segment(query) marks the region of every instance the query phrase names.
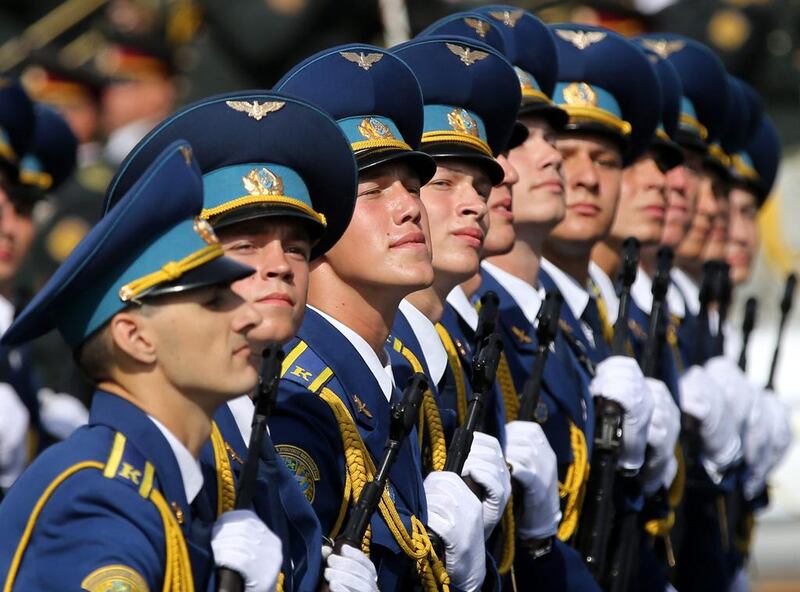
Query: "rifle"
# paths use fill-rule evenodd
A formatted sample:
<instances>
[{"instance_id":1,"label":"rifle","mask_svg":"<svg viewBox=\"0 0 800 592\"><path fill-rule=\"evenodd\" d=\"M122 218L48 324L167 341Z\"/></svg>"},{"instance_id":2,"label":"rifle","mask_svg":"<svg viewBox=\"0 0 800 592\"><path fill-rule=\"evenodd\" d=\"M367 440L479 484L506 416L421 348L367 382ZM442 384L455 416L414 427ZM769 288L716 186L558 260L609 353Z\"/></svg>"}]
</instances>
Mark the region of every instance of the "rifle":
<instances>
[{"instance_id":1,"label":"rifle","mask_svg":"<svg viewBox=\"0 0 800 592\"><path fill-rule=\"evenodd\" d=\"M787 278L783 297L780 305L781 313L777 340L771 364L769 377L766 388L772 390L774 387L774 382L781 344L786 322L793 303L794 293L797 281L797 274L791 273Z\"/></svg>"},{"instance_id":2,"label":"rifle","mask_svg":"<svg viewBox=\"0 0 800 592\"><path fill-rule=\"evenodd\" d=\"M277 395L282 361L284 356L280 344L272 342L267 345L262 354L263 359L260 371L260 378L252 425L252 430L247 454L239 478L236 494L235 509L246 509L251 507L257 481L259 459L266 431L267 422L274 406ZM218 571L217 592L242 592L244 588L243 578L237 571L222 567Z\"/></svg>"},{"instance_id":3,"label":"rifle","mask_svg":"<svg viewBox=\"0 0 800 592\"><path fill-rule=\"evenodd\" d=\"M584 520L576 535L576 546L597 582L604 575L606 566L606 555L614 519L614 509L613 490L621 444L624 411L620 404L598 396L595 401L596 422L590 472L583 509ZM625 336L628 330L628 319L631 287L635 279L638 264L639 244L635 238L627 238L623 244L622 266L619 278L622 286L618 316L615 324L612 345L612 355L622 355L625 349Z\"/></svg>"},{"instance_id":4,"label":"rifle","mask_svg":"<svg viewBox=\"0 0 800 592\"><path fill-rule=\"evenodd\" d=\"M719 356L724 354L724 333L723 329L727 316L731 300L732 292L732 283L730 277L730 268L729 264L723 261L718 261L716 265L716 270L715 279L713 283L714 295L714 300L717 302L718 322L717 332L714 339L713 348L714 355Z\"/></svg>"},{"instance_id":5,"label":"rifle","mask_svg":"<svg viewBox=\"0 0 800 592\"><path fill-rule=\"evenodd\" d=\"M544 301L537 315L537 326L536 330L537 340L536 356L531 373L524 385L520 398L520 407L517 419L524 421L535 421L535 412L538 406L543 375L550 346L555 339L559 326L560 310L564 300L559 291L552 291L547 293Z\"/></svg>"},{"instance_id":6,"label":"rifle","mask_svg":"<svg viewBox=\"0 0 800 592\"><path fill-rule=\"evenodd\" d=\"M700 309L697 318L698 327L693 355L693 364L702 365L706 361L708 352L708 341L711 339L708 316L708 308L713 300L713 287L714 277L716 273L716 261L708 261L703 264L702 278L699 293L699 297Z\"/></svg>"},{"instance_id":7,"label":"rifle","mask_svg":"<svg viewBox=\"0 0 800 592\"><path fill-rule=\"evenodd\" d=\"M747 352L750 336L754 328L757 314L758 302L755 297L749 297L745 304L745 309L742 326L743 341L738 361L738 365L744 372L747 367Z\"/></svg>"},{"instance_id":8,"label":"rifle","mask_svg":"<svg viewBox=\"0 0 800 592\"><path fill-rule=\"evenodd\" d=\"M662 337L661 333L664 321L664 305L670 281L670 272L673 260L673 252L671 248L665 246L660 248L657 255L657 266L651 290L653 297L648 329L648 336L645 345L642 358L642 371L646 377L655 377L657 372L657 362L659 354L659 346Z\"/></svg>"},{"instance_id":9,"label":"rifle","mask_svg":"<svg viewBox=\"0 0 800 592\"><path fill-rule=\"evenodd\" d=\"M494 291L488 291L480 297L480 307L477 325L474 337L474 346L476 354L480 350L487 338L492 334L496 332L496 324L498 316L499 299L497 295Z\"/></svg>"}]
</instances>

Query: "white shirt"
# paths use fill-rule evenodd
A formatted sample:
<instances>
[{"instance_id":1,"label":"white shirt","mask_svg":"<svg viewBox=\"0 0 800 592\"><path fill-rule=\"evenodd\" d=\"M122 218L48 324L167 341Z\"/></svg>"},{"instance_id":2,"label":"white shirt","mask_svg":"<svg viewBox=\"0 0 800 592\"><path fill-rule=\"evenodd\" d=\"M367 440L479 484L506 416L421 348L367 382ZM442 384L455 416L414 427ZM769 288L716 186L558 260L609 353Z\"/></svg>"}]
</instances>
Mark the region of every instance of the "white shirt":
<instances>
[{"instance_id":1,"label":"white shirt","mask_svg":"<svg viewBox=\"0 0 800 592\"><path fill-rule=\"evenodd\" d=\"M651 313L653 304L652 285L652 278L640 266L635 280L631 288L631 296L633 300L640 309L647 314Z\"/></svg>"},{"instance_id":2,"label":"white shirt","mask_svg":"<svg viewBox=\"0 0 800 592\"><path fill-rule=\"evenodd\" d=\"M193 456L185 446L161 423L153 417L148 415L149 419L153 422L166 439L173 453L178 465L187 501L190 505L192 503L202 488L204 480L199 460Z\"/></svg>"},{"instance_id":3,"label":"white shirt","mask_svg":"<svg viewBox=\"0 0 800 592\"><path fill-rule=\"evenodd\" d=\"M444 374L448 362L447 353L436 329L434 324L422 313L408 301L402 300L399 306L400 314L404 315L420 345L424 358L427 364L432 379L437 385Z\"/></svg>"},{"instance_id":4,"label":"white shirt","mask_svg":"<svg viewBox=\"0 0 800 592\"><path fill-rule=\"evenodd\" d=\"M227 404L232 414L236 424L244 441L245 445L249 444L252 431L252 423L255 406L251 398L247 394L227 402Z\"/></svg>"},{"instance_id":5,"label":"white shirt","mask_svg":"<svg viewBox=\"0 0 800 592\"><path fill-rule=\"evenodd\" d=\"M694 315L698 314L700 310L699 295L699 287L692 278L689 277L685 272L678 268L671 269L671 277L673 281L677 286L681 295L684 296L683 300L690 313ZM671 311L678 315L680 311ZM685 310L683 310L684 314L685 317Z\"/></svg>"},{"instance_id":6,"label":"white shirt","mask_svg":"<svg viewBox=\"0 0 800 592\"><path fill-rule=\"evenodd\" d=\"M335 327L354 347L368 367L378 383L387 401L391 401L393 385L394 385L390 362L386 365L382 364L378 356L375 352L363 338L351 329L336 319L310 305L306 305L311 309L318 313Z\"/></svg>"},{"instance_id":7,"label":"white shirt","mask_svg":"<svg viewBox=\"0 0 800 592\"><path fill-rule=\"evenodd\" d=\"M448 295L446 299L449 304L454 308L459 315L470 327L473 331L477 330L478 320L478 312L467 297L461 286L456 286Z\"/></svg>"},{"instance_id":8,"label":"white shirt","mask_svg":"<svg viewBox=\"0 0 800 592\"><path fill-rule=\"evenodd\" d=\"M673 314L682 320L686 315L686 306L681 292L673 281L669 285L667 290L666 299L670 314Z\"/></svg>"},{"instance_id":9,"label":"white shirt","mask_svg":"<svg viewBox=\"0 0 800 592\"><path fill-rule=\"evenodd\" d=\"M12 303L4 297L0 295L0 336L9 328L13 321L14 317L14 307Z\"/></svg>"},{"instance_id":10,"label":"white shirt","mask_svg":"<svg viewBox=\"0 0 800 592\"><path fill-rule=\"evenodd\" d=\"M619 308L619 301L613 281L611 279L601 267L594 262L590 260L589 269L590 276L597 286L604 301L606 306L606 311L609 323L613 326L617 319ZM641 274L641 271L637 276Z\"/></svg>"},{"instance_id":11,"label":"white shirt","mask_svg":"<svg viewBox=\"0 0 800 592\"><path fill-rule=\"evenodd\" d=\"M482 262L481 264L485 271L489 274L509 293L530 323L534 324L538 313L545 296L543 288L536 288L523 280L488 262Z\"/></svg>"},{"instance_id":12,"label":"white shirt","mask_svg":"<svg viewBox=\"0 0 800 592\"><path fill-rule=\"evenodd\" d=\"M583 331L588 340L593 344L595 343L594 334L591 328L582 320L582 316L585 311L590 299L590 294L577 280L564 272L546 259L542 257L541 262L542 269L548 273L556 285L569 309L580 324Z\"/></svg>"}]
</instances>

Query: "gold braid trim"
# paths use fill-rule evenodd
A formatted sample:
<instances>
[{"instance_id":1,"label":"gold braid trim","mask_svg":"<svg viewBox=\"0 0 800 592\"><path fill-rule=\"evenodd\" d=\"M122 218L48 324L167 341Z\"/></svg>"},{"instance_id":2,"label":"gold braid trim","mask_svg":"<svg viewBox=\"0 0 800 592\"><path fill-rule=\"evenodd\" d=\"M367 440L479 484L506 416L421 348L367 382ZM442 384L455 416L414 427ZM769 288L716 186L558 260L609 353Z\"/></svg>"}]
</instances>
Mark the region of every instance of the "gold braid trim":
<instances>
[{"instance_id":1,"label":"gold braid trim","mask_svg":"<svg viewBox=\"0 0 800 592\"><path fill-rule=\"evenodd\" d=\"M513 565L515 556L515 522L514 513L513 496L509 496L509 499L503 514L501 521L501 526L504 539L502 553L497 568L500 575L505 576L511 569Z\"/></svg>"},{"instance_id":2,"label":"gold braid trim","mask_svg":"<svg viewBox=\"0 0 800 592\"><path fill-rule=\"evenodd\" d=\"M447 329L439 322L435 326L446 351L448 360L448 364L455 378L456 394L456 401L457 423L462 424L466 416L467 404L467 396L466 387L463 376L462 366L457 349Z\"/></svg>"},{"instance_id":3,"label":"gold braid trim","mask_svg":"<svg viewBox=\"0 0 800 592\"><path fill-rule=\"evenodd\" d=\"M186 543L179 524L169 505L158 490L152 489L150 499L160 514L164 525L166 545L166 568L164 580L163 592L194 592L193 577Z\"/></svg>"},{"instance_id":4,"label":"gold braid trim","mask_svg":"<svg viewBox=\"0 0 800 592\"><path fill-rule=\"evenodd\" d=\"M684 493L686 478L686 469L685 462L680 444L676 444L674 454L678 465L676 474L670 486L667 497L667 503L670 510L665 518L649 520L644 525L644 529L650 536L665 538L669 535L674 525L676 516L675 511L682 501Z\"/></svg>"},{"instance_id":5,"label":"gold braid trim","mask_svg":"<svg viewBox=\"0 0 800 592\"><path fill-rule=\"evenodd\" d=\"M235 503L235 490L233 474L224 439L216 423L212 421L211 441L215 464L215 468L217 485L217 518L223 513L234 509Z\"/></svg>"},{"instance_id":6,"label":"gold braid trim","mask_svg":"<svg viewBox=\"0 0 800 592\"><path fill-rule=\"evenodd\" d=\"M501 352L496 376L496 380L503 398L505 410L505 419L506 423L516 420L518 418L520 403L518 394L515 388L506 356L504 352Z\"/></svg>"},{"instance_id":7,"label":"gold braid trim","mask_svg":"<svg viewBox=\"0 0 800 592\"><path fill-rule=\"evenodd\" d=\"M606 303L598 287L595 282L591 282L591 291L595 299L598 310L598 315L600 319L602 327L603 338L609 346L612 343L614 335L614 329L611 323Z\"/></svg>"},{"instance_id":8,"label":"gold braid trim","mask_svg":"<svg viewBox=\"0 0 800 592\"><path fill-rule=\"evenodd\" d=\"M677 332L677 328L674 321L668 324L666 334L666 340L672 353L676 368L679 374L683 374L685 370L683 361L679 347Z\"/></svg>"},{"instance_id":9,"label":"gold braid trim","mask_svg":"<svg viewBox=\"0 0 800 592\"><path fill-rule=\"evenodd\" d=\"M573 462L568 469L563 483L559 483L559 494L561 498L567 498L562 520L559 526L557 536L562 542L570 539L576 530L585 493L587 479L589 474L588 452L584 434L571 420L569 424L571 445L573 456Z\"/></svg>"},{"instance_id":10,"label":"gold braid trim","mask_svg":"<svg viewBox=\"0 0 800 592\"><path fill-rule=\"evenodd\" d=\"M386 488L379 503L379 511L384 521L404 554L415 561L417 570L422 580L424 589L429 592L449 592L449 577L443 565L434 552L424 524L416 516L411 516L411 534L407 531ZM373 478L376 470L372 460L359 434L356 426L347 408L336 394L327 387L323 387L319 395L330 407L338 424L344 448L346 471L349 476L351 489L350 494L352 500L358 499L364 486ZM362 542L362 551L368 554L370 545L370 530Z\"/></svg>"},{"instance_id":11,"label":"gold braid trim","mask_svg":"<svg viewBox=\"0 0 800 592\"><path fill-rule=\"evenodd\" d=\"M438 407L430 387L425 392L423 396L420 426L424 425L427 432L431 450L431 464L432 470L439 471L443 470L446 460L446 441ZM417 356L397 339L395 339L394 348L400 347L399 351L410 363L414 372L424 373L423 368ZM424 430L420 428L420 446Z\"/></svg>"}]
</instances>

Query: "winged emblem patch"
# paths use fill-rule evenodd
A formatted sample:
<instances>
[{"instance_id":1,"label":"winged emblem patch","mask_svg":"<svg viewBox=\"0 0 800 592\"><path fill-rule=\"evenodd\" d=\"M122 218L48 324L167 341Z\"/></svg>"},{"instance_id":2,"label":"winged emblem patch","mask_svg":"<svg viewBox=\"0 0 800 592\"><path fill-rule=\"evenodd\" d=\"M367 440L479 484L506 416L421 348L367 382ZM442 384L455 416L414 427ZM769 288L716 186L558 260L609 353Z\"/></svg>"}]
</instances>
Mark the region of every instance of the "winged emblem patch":
<instances>
[{"instance_id":1,"label":"winged emblem patch","mask_svg":"<svg viewBox=\"0 0 800 592\"><path fill-rule=\"evenodd\" d=\"M485 38L487 33L489 29L487 22L476 18L464 17L464 23L474 30L482 39Z\"/></svg>"},{"instance_id":2,"label":"winged emblem patch","mask_svg":"<svg viewBox=\"0 0 800 592\"><path fill-rule=\"evenodd\" d=\"M489 13L493 18L512 28L516 25L517 21L523 16L524 12L523 10L516 10L512 11L506 10L501 11L493 11Z\"/></svg>"},{"instance_id":3,"label":"winged emblem patch","mask_svg":"<svg viewBox=\"0 0 800 592\"><path fill-rule=\"evenodd\" d=\"M355 64L359 67L366 71L368 71L372 66L383 58L383 53L369 53L344 51L339 54L347 60Z\"/></svg>"},{"instance_id":4,"label":"winged emblem patch","mask_svg":"<svg viewBox=\"0 0 800 592\"><path fill-rule=\"evenodd\" d=\"M599 31L578 31L562 29L556 29L556 34L562 39L572 44L579 50L583 50L594 44L603 40L607 35L607 33Z\"/></svg>"},{"instance_id":5,"label":"winged emblem patch","mask_svg":"<svg viewBox=\"0 0 800 592\"><path fill-rule=\"evenodd\" d=\"M489 53L479 50L471 50L470 48L464 47L451 43L446 43L447 48L455 55L459 57L462 63L469 67L476 62L484 59L488 57Z\"/></svg>"},{"instance_id":6,"label":"winged emblem patch","mask_svg":"<svg viewBox=\"0 0 800 592\"><path fill-rule=\"evenodd\" d=\"M643 39L641 41L642 45L656 54L663 59L667 59L671 55L681 50L686 46L686 42L682 40L652 39Z\"/></svg>"},{"instance_id":7,"label":"winged emblem patch","mask_svg":"<svg viewBox=\"0 0 800 592\"><path fill-rule=\"evenodd\" d=\"M257 121L259 121L265 117L270 113L278 111L285 106L285 102L281 101L269 101L261 103L255 100L251 102L243 101L226 101L226 105L235 110L246 114Z\"/></svg>"}]
</instances>

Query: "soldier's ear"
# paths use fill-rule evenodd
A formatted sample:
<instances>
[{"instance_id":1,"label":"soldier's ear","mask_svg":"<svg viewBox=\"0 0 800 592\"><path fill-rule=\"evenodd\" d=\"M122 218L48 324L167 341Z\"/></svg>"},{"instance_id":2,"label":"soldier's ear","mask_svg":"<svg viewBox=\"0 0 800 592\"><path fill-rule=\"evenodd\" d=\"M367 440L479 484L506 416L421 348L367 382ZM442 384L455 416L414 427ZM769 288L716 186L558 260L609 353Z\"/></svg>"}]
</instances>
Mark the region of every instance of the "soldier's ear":
<instances>
[{"instance_id":1,"label":"soldier's ear","mask_svg":"<svg viewBox=\"0 0 800 592\"><path fill-rule=\"evenodd\" d=\"M124 371L132 362L134 367L139 364L150 365L155 363L157 359L157 352L155 334L147 315L135 310L120 311L110 321L109 330L114 349L123 355L117 360L117 365Z\"/></svg>"}]
</instances>

